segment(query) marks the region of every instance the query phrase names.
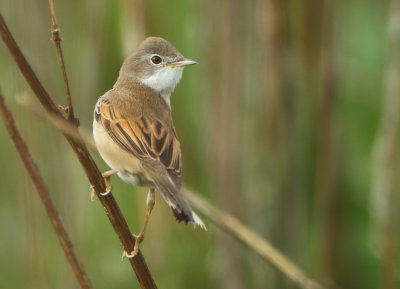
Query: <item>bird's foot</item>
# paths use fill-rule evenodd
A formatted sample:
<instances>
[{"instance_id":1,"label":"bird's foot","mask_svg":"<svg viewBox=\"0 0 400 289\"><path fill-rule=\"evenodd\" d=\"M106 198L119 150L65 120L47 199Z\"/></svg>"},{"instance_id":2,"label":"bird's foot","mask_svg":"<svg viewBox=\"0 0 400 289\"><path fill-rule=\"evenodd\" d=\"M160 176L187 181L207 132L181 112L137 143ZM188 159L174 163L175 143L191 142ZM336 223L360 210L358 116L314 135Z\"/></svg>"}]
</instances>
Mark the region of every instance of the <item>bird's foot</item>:
<instances>
[{"instance_id":1,"label":"bird's foot","mask_svg":"<svg viewBox=\"0 0 400 289\"><path fill-rule=\"evenodd\" d=\"M102 196L105 196L112 192L112 188L110 180L111 176L119 172L116 170L110 170L105 172L102 175L104 179L106 185L106 189L105 192L99 194Z\"/></svg>"},{"instance_id":2,"label":"bird's foot","mask_svg":"<svg viewBox=\"0 0 400 289\"><path fill-rule=\"evenodd\" d=\"M141 232L139 235L135 236L136 242L135 240L134 250L129 253L128 253L124 250L122 255L121 262L126 256L129 259L134 258L139 252L139 247L140 243L142 243L144 239L144 234Z\"/></svg>"}]
</instances>

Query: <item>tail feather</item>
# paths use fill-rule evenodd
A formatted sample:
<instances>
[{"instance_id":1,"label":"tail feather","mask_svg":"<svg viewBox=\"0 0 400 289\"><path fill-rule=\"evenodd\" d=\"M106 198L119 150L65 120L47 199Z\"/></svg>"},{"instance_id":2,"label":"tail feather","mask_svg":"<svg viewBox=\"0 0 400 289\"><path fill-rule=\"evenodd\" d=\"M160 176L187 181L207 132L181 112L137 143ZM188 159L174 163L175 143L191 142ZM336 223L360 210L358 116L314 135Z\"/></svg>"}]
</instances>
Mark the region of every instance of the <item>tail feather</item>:
<instances>
[{"instance_id":1,"label":"tail feather","mask_svg":"<svg viewBox=\"0 0 400 289\"><path fill-rule=\"evenodd\" d=\"M200 218L192 209L186 200L177 188L169 183L160 181L158 180L154 180L159 191L164 199L170 207L174 215L178 222L183 222L188 225L193 225L194 227L198 226L205 230L207 230L206 226Z\"/></svg>"},{"instance_id":2,"label":"tail feather","mask_svg":"<svg viewBox=\"0 0 400 289\"><path fill-rule=\"evenodd\" d=\"M194 227L198 226L203 229L207 231L207 227L206 226L197 214L192 210L188 213L184 211L180 210L177 209L171 206L170 206L173 213L178 222L179 222L183 221L185 224L193 225Z\"/></svg>"}]
</instances>

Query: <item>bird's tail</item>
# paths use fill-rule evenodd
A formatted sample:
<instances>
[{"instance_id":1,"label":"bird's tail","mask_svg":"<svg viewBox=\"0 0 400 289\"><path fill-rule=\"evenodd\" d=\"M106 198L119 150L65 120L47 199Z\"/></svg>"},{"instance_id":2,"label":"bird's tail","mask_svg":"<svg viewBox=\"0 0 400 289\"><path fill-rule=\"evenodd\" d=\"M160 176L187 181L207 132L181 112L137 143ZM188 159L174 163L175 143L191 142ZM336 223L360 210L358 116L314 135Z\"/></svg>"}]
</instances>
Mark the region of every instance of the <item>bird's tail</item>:
<instances>
[{"instance_id":1,"label":"bird's tail","mask_svg":"<svg viewBox=\"0 0 400 289\"><path fill-rule=\"evenodd\" d=\"M165 201L167 202L171 209L178 222L182 221L186 224L189 224L194 226L198 226L205 230L207 230L206 226L200 218L192 209L184 197L181 193L180 190L173 186L168 182L168 183L160 181L154 180L157 186L157 187Z\"/></svg>"}]
</instances>

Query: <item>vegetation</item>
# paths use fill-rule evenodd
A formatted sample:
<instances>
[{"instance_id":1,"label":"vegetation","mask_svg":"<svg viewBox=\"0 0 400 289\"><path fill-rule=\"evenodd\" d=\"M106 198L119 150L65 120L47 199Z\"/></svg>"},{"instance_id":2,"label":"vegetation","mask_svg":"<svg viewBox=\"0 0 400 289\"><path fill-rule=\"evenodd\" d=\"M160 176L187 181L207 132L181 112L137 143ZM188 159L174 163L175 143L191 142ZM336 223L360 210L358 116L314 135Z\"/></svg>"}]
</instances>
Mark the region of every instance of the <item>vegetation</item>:
<instances>
[{"instance_id":1,"label":"vegetation","mask_svg":"<svg viewBox=\"0 0 400 289\"><path fill-rule=\"evenodd\" d=\"M400 186L399 61L399 1L264 1L143 1L64 1L58 0L55 5L75 113L84 129L90 130L94 106L99 96L112 87L123 59L147 35L160 36L168 40L186 56L198 61L198 65L185 69L184 77L171 98L175 124L182 146L185 184L219 208L230 213L268 240L312 277L329 287L360 289L379 288L390 289L399 287L399 198L396 189ZM119 262L122 248L98 200L91 202L89 183L73 151L60 133L14 100L24 98L36 100L6 48L0 44L0 87L46 183L94 288L141 288L127 261ZM145 240L141 248L158 288L297 288L295 284L245 246L209 222L207 233L178 224L158 194L156 203ZM0 152L2 192L0 196L0 284L11 288L79 288L76 281L23 165L5 129L0 128ZM0 1L0 10L22 50L51 96L58 104L67 105L64 83L56 50L50 40L51 19L47 1ZM146 189L131 187L115 177L112 181L114 195L133 232L139 233L146 211ZM102 172L108 168L94 151L95 160Z\"/></svg>"}]
</instances>

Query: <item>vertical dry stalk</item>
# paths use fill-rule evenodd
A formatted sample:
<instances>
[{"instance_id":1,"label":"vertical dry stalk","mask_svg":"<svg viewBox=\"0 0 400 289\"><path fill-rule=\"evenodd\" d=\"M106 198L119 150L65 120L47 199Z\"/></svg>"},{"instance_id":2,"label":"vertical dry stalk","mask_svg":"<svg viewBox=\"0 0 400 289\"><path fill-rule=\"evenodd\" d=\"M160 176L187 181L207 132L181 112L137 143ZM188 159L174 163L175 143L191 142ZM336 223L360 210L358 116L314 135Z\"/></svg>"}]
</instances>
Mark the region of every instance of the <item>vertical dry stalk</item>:
<instances>
[{"instance_id":1,"label":"vertical dry stalk","mask_svg":"<svg viewBox=\"0 0 400 289\"><path fill-rule=\"evenodd\" d=\"M64 61L61 45L61 41L62 39L60 35L60 30L57 25L53 2L52 0L49 0L49 5L52 21L53 28L52 31L52 39L56 45L59 58L61 65L62 72L64 81L66 88L68 106L66 109L68 120L76 122L74 118L74 114L73 110L72 101L68 79L65 66Z\"/></svg>"},{"instance_id":2,"label":"vertical dry stalk","mask_svg":"<svg viewBox=\"0 0 400 289\"><path fill-rule=\"evenodd\" d=\"M147 10L148 2L144 0L122 0L123 9L120 10L121 14L121 28L123 51L125 55L130 54L136 45L142 41L148 35L147 20ZM130 29L135 26L134 30Z\"/></svg>"},{"instance_id":3,"label":"vertical dry stalk","mask_svg":"<svg viewBox=\"0 0 400 289\"><path fill-rule=\"evenodd\" d=\"M81 287L85 289L91 289L92 285L76 255L73 245L65 228L47 187L36 164L33 160L27 146L17 128L12 114L6 105L2 94L0 90L0 114L19 154L34 184L36 189L49 217L66 256Z\"/></svg>"},{"instance_id":4,"label":"vertical dry stalk","mask_svg":"<svg viewBox=\"0 0 400 289\"><path fill-rule=\"evenodd\" d=\"M77 140L73 137L64 133L64 135L76 154L87 176L102 204L113 227L121 242L125 251L129 252L133 251L136 239L132 234L124 217L112 194L110 194L104 197L99 194L105 191L106 187L102 175L88 151L86 146L81 139ZM23 75L41 103L48 113L58 118L64 118L57 107L46 91L20 50L8 28L0 12L0 31L2 38L5 43ZM138 255L129 260L131 265L135 272L138 280L142 288L157 288L141 252L139 251ZM79 134L76 128L76 133Z\"/></svg>"},{"instance_id":5,"label":"vertical dry stalk","mask_svg":"<svg viewBox=\"0 0 400 289\"><path fill-rule=\"evenodd\" d=\"M398 271L399 261L397 258L396 246L398 249L399 235L399 220L400 214L396 207L400 202L399 190L400 180L399 176L400 172L400 91L400 0L392 0L390 7L390 15L388 31L389 41L389 52L386 85L386 94L383 100L383 104L382 119L379 132L376 141L374 155L374 178L373 191L375 199L374 202L378 220L381 245L381 258L382 262L381 273L381 281L380 288L385 289L391 289L398 288Z\"/></svg>"},{"instance_id":6,"label":"vertical dry stalk","mask_svg":"<svg viewBox=\"0 0 400 289\"><path fill-rule=\"evenodd\" d=\"M323 234L322 239L322 250L321 254L323 275L332 283L335 278L335 262L338 255L340 217L338 212L339 208L339 190L337 186L337 153L335 148L336 140L336 126L335 122L336 104L337 75L336 70L336 46L334 29L335 9L336 2L332 1L323 1L322 22L323 35L321 37L321 42L322 92L318 115L317 136L316 175L315 179L316 193L319 210L321 217L321 226Z\"/></svg>"},{"instance_id":7,"label":"vertical dry stalk","mask_svg":"<svg viewBox=\"0 0 400 289\"><path fill-rule=\"evenodd\" d=\"M264 1L260 0L260 26L262 33L263 60L265 64L263 67L264 73L263 84L265 92L265 110L263 123L266 128L266 134L265 139L270 142L268 145L271 151L271 155L276 154L276 149L280 147L280 143L273 142L279 142L282 137L279 134L285 124L283 119L285 116L283 112L283 92L282 85L283 81L282 77L283 71L283 30L282 23L283 5L281 1L277 0L270 0Z\"/></svg>"},{"instance_id":8,"label":"vertical dry stalk","mask_svg":"<svg viewBox=\"0 0 400 289\"><path fill-rule=\"evenodd\" d=\"M263 94L263 111L260 116L259 127L260 131L259 136L262 141L268 165L266 165L269 185L271 187L270 191L277 195L279 209L279 213L274 220L271 226L271 230L276 242L280 243L282 248L288 249L286 246L292 238L289 235L297 231L290 228L290 224L296 224L293 222L288 222L288 214L291 220L295 214L297 202L293 201L293 184L296 178L290 175L292 163L290 163L294 158L290 157L289 141L290 133L289 129L290 119L289 106L286 105L283 82L284 82L284 61L283 52L285 48L283 44L284 4L279 0L259 0L259 21L262 44L262 57L263 65L262 69L263 75L261 87Z\"/></svg>"},{"instance_id":9,"label":"vertical dry stalk","mask_svg":"<svg viewBox=\"0 0 400 289\"><path fill-rule=\"evenodd\" d=\"M240 122L243 116L243 111L239 109L240 94L241 86L240 73L243 68L242 58L240 53L242 44L236 33L241 27L243 19L242 11L243 7L243 2L235 0L235 1L226 0L219 3L222 13L220 13L220 33L214 34L222 36L216 41L220 44L216 52L214 52L219 59L222 70L220 76L215 78L216 82L214 83L216 92L212 102L212 108L216 117L212 132L214 141L215 155L213 164L216 177L216 183L221 207L236 214L240 214L241 209L238 191L239 186L240 155L239 148L241 145L241 140L238 133L241 126ZM219 252L223 261L221 276L230 275L230 278L221 277L221 281L224 287L235 289L245 288L242 270L239 269L241 265L238 258L232 255L231 252L238 252L238 245L229 236L223 235L219 241ZM231 65L233 59L237 59L234 70ZM213 3L211 7L215 7Z\"/></svg>"},{"instance_id":10,"label":"vertical dry stalk","mask_svg":"<svg viewBox=\"0 0 400 289\"><path fill-rule=\"evenodd\" d=\"M325 1L307 0L304 9L304 51L303 56L306 75L305 86L307 93L311 98L307 103L308 114L307 119L311 122L307 123L311 140L315 142L316 147L315 156L315 172L313 177L315 188L315 200L313 213L317 216L322 216L315 223L322 235L318 242L318 249L322 265L319 269L324 277L333 283L338 246L340 237L338 233L340 219L338 215L339 203L339 191L337 187L337 160L335 147L336 139L335 112L337 80L336 75L334 27L336 2L332 1Z\"/></svg>"},{"instance_id":11,"label":"vertical dry stalk","mask_svg":"<svg viewBox=\"0 0 400 289\"><path fill-rule=\"evenodd\" d=\"M316 78L318 70L319 61L319 57L315 57L319 54L319 49L321 41L322 32L322 13L323 1L317 0L305 0L303 6L303 26L302 33L303 57L307 80L311 84Z\"/></svg>"},{"instance_id":12,"label":"vertical dry stalk","mask_svg":"<svg viewBox=\"0 0 400 289\"><path fill-rule=\"evenodd\" d=\"M265 157L266 177L269 185L268 194L275 196L269 198L275 198L278 209L275 217L271 219L270 231L273 241L280 244L280 248L292 253L297 252L301 244L291 241L300 239L298 227L300 218L298 218L301 201L297 201L299 197L296 184L297 176L294 172L295 162L294 148L293 117L291 99L286 89L287 85L287 70L284 63L286 58L283 53L287 48L284 43L285 15L285 4L280 0L259 0L259 21L262 43L263 77L261 83L263 95L263 111L259 116L259 136L262 141ZM275 283L278 288L284 286L282 276L277 273Z\"/></svg>"}]
</instances>

